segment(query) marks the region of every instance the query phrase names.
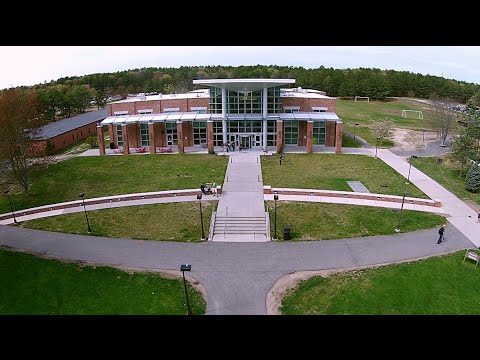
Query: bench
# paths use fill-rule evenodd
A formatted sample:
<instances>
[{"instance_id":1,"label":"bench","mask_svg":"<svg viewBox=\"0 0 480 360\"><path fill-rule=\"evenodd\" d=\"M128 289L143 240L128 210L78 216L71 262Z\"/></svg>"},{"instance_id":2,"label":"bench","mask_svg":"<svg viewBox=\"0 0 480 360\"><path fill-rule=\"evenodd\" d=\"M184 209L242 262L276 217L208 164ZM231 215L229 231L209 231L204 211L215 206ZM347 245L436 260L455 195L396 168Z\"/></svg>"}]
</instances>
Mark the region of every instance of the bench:
<instances>
[{"instance_id":1,"label":"bench","mask_svg":"<svg viewBox=\"0 0 480 360\"><path fill-rule=\"evenodd\" d=\"M467 249L465 254L464 257L463 261L464 263L465 259L469 259L476 262L475 268L477 268L478 265L480 260L480 255L473 251L474 250Z\"/></svg>"}]
</instances>

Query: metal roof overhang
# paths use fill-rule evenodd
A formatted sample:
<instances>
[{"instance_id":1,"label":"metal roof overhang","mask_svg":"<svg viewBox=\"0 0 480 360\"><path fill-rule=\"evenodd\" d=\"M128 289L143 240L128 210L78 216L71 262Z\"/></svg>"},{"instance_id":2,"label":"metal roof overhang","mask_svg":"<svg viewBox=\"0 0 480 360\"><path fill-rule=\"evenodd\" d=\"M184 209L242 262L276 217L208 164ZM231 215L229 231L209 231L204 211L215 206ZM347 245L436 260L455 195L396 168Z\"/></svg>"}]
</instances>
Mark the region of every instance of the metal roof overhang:
<instances>
[{"instance_id":1,"label":"metal roof overhang","mask_svg":"<svg viewBox=\"0 0 480 360\"><path fill-rule=\"evenodd\" d=\"M224 88L230 90L242 93L248 93L266 88L288 84L294 84L296 79L203 79L201 80L193 80L193 84L206 85L212 87Z\"/></svg>"}]
</instances>

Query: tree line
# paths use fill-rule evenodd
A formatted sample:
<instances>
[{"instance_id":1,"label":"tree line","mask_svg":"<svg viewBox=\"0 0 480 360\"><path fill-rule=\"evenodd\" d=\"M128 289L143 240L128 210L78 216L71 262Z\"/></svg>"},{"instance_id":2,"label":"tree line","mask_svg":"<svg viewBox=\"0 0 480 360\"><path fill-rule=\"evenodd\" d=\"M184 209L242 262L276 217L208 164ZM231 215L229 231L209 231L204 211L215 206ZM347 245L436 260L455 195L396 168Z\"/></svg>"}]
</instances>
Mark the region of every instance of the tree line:
<instances>
[{"instance_id":1,"label":"tree line","mask_svg":"<svg viewBox=\"0 0 480 360\"><path fill-rule=\"evenodd\" d=\"M55 121L55 115L65 117L84 112L90 101L94 100L99 109L104 107L107 96L119 95L124 98L130 93L146 92L171 93L181 93L201 88L201 85L193 85L192 80L197 79L222 78L296 78L295 86L324 90L329 96L340 97L367 96L373 99L384 100L389 97L446 98L465 103L476 94L476 102L480 102L480 86L477 84L443 78L438 76L418 74L406 71L384 70L373 68L339 69L321 67L313 69L306 69L302 67L257 65L255 66L192 66L176 68L156 68L152 67L109 73L99 73L82 76L66 77L47 83L35 85L33 88L39 91L39 97L48 120Z\"/></svg>"}]
</instances>

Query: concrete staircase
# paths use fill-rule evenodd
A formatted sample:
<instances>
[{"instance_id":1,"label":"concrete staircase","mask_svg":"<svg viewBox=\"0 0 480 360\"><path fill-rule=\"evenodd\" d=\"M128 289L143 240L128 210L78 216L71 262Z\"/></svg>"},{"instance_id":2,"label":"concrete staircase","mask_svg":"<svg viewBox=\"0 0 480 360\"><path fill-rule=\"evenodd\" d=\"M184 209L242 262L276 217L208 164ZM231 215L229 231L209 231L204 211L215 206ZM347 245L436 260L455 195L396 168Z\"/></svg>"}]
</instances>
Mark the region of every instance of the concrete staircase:
<instances>
[{"instance_id":1,"label":"concrete staircase","mask_svg":"<svg viewBox=\"0 0 480 360\"><path fill-rule=\"evenodd\" d=\"M265 215L261 216L244 216L232 214L216 214L212 241L257 242L261 242L268 241L266 219Z\"/></svg>"}]
</instances>

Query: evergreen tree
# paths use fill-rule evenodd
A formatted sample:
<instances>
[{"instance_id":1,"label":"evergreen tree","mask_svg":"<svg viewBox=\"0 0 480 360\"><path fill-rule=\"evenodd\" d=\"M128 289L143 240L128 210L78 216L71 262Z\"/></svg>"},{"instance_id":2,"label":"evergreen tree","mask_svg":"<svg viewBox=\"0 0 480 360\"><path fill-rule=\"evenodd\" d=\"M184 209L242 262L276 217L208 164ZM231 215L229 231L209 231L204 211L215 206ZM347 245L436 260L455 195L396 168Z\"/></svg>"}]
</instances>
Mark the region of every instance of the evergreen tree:
<instances>
[{"instance_id":1,"label":"evergreen tree","mask_svg":"<svg viewBox=\"0 0 480 360\"><path fill-rule=\"evenodd\" d=\"M473 192L477 192L480 188L480 166L477 164L472 164L466 176L465 181L465 187L468 191Z\"/></svg>"}]
</instances>

